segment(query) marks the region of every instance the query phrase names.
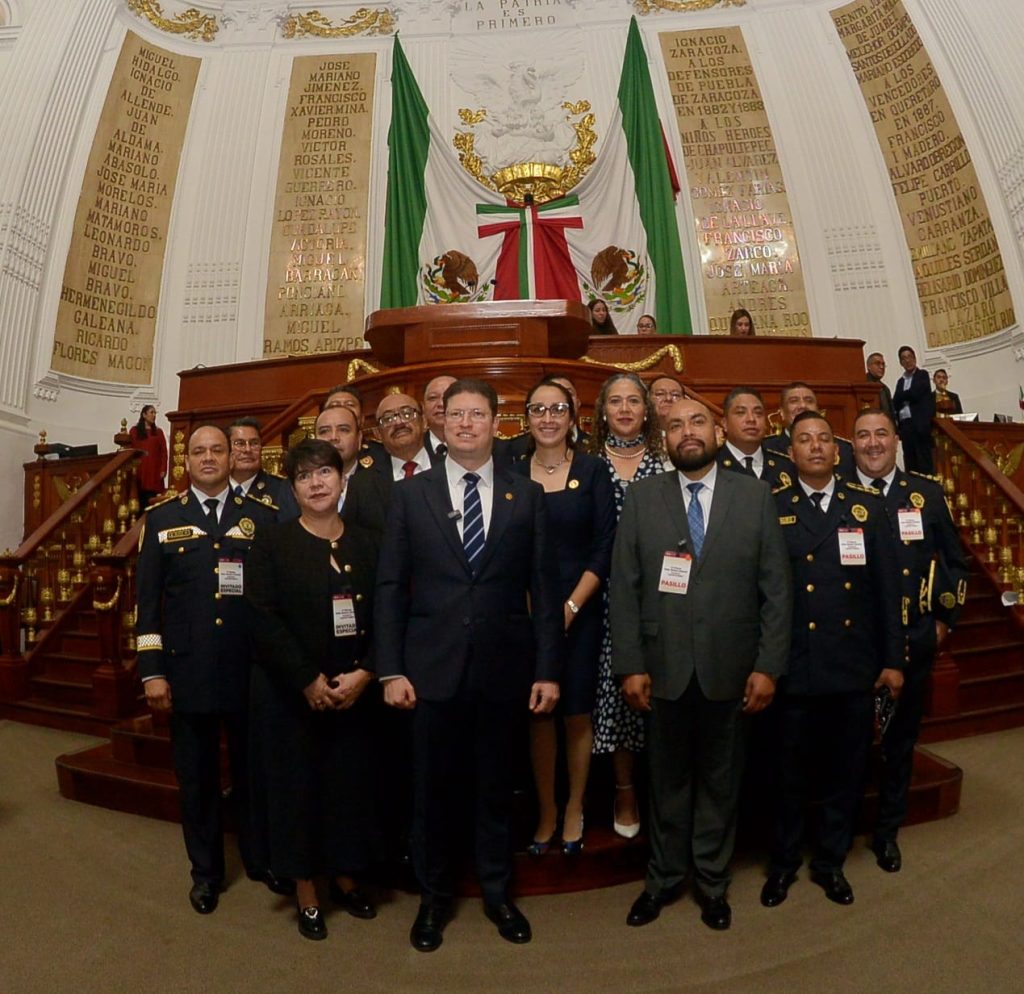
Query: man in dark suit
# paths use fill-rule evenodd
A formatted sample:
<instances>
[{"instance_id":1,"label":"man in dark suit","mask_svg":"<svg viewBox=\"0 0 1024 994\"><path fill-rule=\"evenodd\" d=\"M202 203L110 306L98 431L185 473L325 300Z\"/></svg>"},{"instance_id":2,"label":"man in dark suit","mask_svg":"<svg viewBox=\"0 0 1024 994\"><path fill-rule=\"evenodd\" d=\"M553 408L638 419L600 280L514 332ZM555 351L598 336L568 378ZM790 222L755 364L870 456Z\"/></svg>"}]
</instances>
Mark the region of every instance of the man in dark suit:
<instances>
[{"instance_id":1,"label":"man in dark suit","mask_svg":"<svg viewBox=\"0 0 1024 994\"><path fill-rule=\"evenodd\" d=\"M790 658L776 703L778 724L778 780L770 872L761 892L761 904L771 908L783 902L801 864L805 812L812 780L822 804L811 866L811 877L834 903L849 905L855 897L842 869L853 839L873 725L873 693L884 686L896 697L903 683L904 643L900 622L897 563L885 514L878 492L834 475L836 448L830 426L820 413L806 410L793 420L791 456L799 477L792 485L775 490L777 510L787 546L793 578L794 598Z\"/></svg>"},{"instance_id":2,"label":"man in dark suit","mask_svg":"<svg viewBox=\"0 0 1024 994\"><path fill-rule=\"evenodd\" d=\"M943 369L939 369L934 372L933 380L935 387L933 394L933 408L936 416L946 416L964 413L962 404L958 394L948 389L948 372Z\"/></svg>"},{"instance_id":3,"label":"man in dark suit","mask_svg":"<svg viewBox=\"0 0 1024 994\"><path fill-rule=\"evenodd\" d=\"M358 388L351 384L341 384L331 388L320 412L339 406L345 407L352 411L355 415L360 435L360 445L357 456L358 463L363 468L371 468L377 461L386 459L383 447L380 442L367 437L365 433L363 398Z\"/></svg>"},{"instance_id":4,"label":"man in dark suit","mask_svg":"<svg viewBox=\"0 0 1024 994\"><path fill-rule=\"evenodd\" d=\"M906 815L914 752L924 711L928 679L937 651L956 620L966 596L968 571L965 555L941 487L933 478L903 472L896 465L897 435L892 418L879 409L870 409L860 412L853 426L859 481L880 490L890 525L902 579L902 621L910 648L898 707L881 741L883 761L879 787L879 810L872 844L879 867L889 872L898 872L903 862L896 835Z\"/></svg>"},{"instance_id":5,"label":"man in dark suit","mask_svg":"<svg viewBox=\"0 0 1024 994\"><path fill-rule=\"evenodd\" d=\"M819 411L818 401L812 388L804 381L795 381L783 387L780 396L780 406L785 429L778 435L767 436L764 443L766 448L787 459L791 443L790 428L795 418L804 411ZM855 463L851 441L833 434L837 460L834 472L844 479L854 479Z\"/></svg>"},{"instance_id":6,"label":"man in dark suit","mask_svg":"<svg viewBox=\"0 0 1024 994\"><path fill-rule=\"evenodd\" d=\"M547 539L542 487L495 466L491 453L496 426L497 397L490 384L468 379L453 382L445 392L446 462L394 488L378 570L375 605L376 663L388 705L415 709L413 858L423 900L409 937L417 951L436 950L452 910L457 856L451 847L458 830L452 819L466 790L458 771L468 765L475 799L475 860L486 913L505 940L520 943L531 940L530 924L510 900L512 776L523 740L525 716L550 712L557 702L563 617L552 544Z\"/></svg>"},{"instance_id":7,"label":"man in dark suit","mask_svg":"<svg viewBox=\"0 0 1024 994\"><path fill-rule=\"evenodd\" d=\"M425 386L422 409L425 417L427 430L424 437L424 444L432 459L436 457L443 458L447 452L447 444L445 438L444 394L455 378L449 375L434 376Z\"/></svg>"},{"instance_id":8,"label":"man in dark suit","mask_svg":"<svg viewBox=\"0 0 1024 994\"><path fill-rule=\"evenodd\" d=\"M230 444L230 470L229 485L234 496L250 496L260 500L274 511L278 521L290 520L299 516L299 510L290 486L286 480L266 472L262 467L262 443L260 423L255 418L243 417L229 424L227 431Z\"/></svg>"},{"instance_id":9,"label":"man in dark suit","mask_svg":"<svg viewBox=\"0 0 1024 994\"><path fill-rule=\"evenodd\" d=\"M931 474L933 470L931 424L934 413L934 400L931 389L929 373L917 366L916 353L912 347L905 345L900 347L898 357L905 374L897 381L893 394L893 404L903 450L904 468L908 471L914 471Z\"/></svg>"},{"instance_id":10,"label":"man in dark suit","mask_svg":"<svg viewBox=\"0 0 1024 994\"><path fill-rule=\"evenodd\" d=\"M248 876L263 881L278 894L294 890L268 873L253 839L248 809L247 726L250 615L244 596L244 563L256 531L273 524L273 512L256 498L233 495L228 487L229 442L221 427L203 426L194 431L188 442L187 460L191 489L150 508L146 515L137 568L138 612L138 664L147 702L154 711L168 711L173 759L180 790L182 826L193 879L189 902L200 915L215 911L225 875L220 776L220 740L222 728L226 731L232 777L232 799L237 810L239 846Z\"/></svg>"},{"instance_id":11,"label":"man in dark suit","mask_svg":"<svg viewBox=\"0 0 1024 994\"><path fill-rule=\"evenodd\" d=\"M651 853L644 890L629 912L626 923L639 927L655 919L693 871L703 922L713 929L728 929L732 913L727 901L748 715L767 708L787 660L792 592L785 545L769 487L744 474L717 471L715 422L707 407L686 398L673 404L667 418L667 452L678 472L651 477L630 486L617 532L609 586L614 670L631 707L650 713L648 745L651 797Z\"/></svg>"},{"instance_id":12,"label":"man in dark suit","mask_svg":"<svg viewBox=\"0 0 1024 994\"><path fill-rule=\"evenodd\" d=\"M895 414L892 407L892 395L890 389L884 382L884 377L886 369L886 363L883 354L875 351L866 358L866 378L868 382L876 385L879 391L877 406L891 417L895 422Z\"/></svg>"},{"instance_id":13,"label":"man in dark suit","mask_svg":"<svg viewBox=\"0 0 1024 994\"><path fill-rule=\"evenodd\" d=\"M764 442L767 435L767 419L763 399L756 389L739 385L729 393L723 402L725 443L717 452L717 462L726 470L742 473L767 482L773 487L792 481L796 471L788 458L767 448Z\"/></svg>"}]
</instances>

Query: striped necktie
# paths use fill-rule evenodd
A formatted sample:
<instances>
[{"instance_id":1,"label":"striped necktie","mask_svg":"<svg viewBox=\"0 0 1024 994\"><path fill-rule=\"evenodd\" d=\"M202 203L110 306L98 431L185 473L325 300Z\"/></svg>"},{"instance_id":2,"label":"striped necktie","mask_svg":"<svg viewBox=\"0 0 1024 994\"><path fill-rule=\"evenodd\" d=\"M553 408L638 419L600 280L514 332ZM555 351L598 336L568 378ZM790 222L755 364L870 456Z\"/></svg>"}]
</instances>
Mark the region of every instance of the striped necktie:
<instances>
[{"instance_id":1,"label":"striped necktie","mask_svg":"<svg viewBox=\"0 0 1024 994\"><path fill-rule=\"evenodd\" d=\"M485 544L484 522L481 498L478 490L479 474L468 472L464 475L465 489L463 508L463 543L467 559L471 568L475 572L476 566Z\"/></svg>"},{"instance_id":2,"label":"striped necktie","mask_svg":"<svg viewBox=\"0 0 1024 994\"><path fill-rule=\"evenodd\" d=\"M701 482L687 484L687 488L691 495L687 512L688 524L695 559L699 559L701 553L705 532L705 522L702 508L697 496L704 486Z\"/></svg>"}]
</instances>

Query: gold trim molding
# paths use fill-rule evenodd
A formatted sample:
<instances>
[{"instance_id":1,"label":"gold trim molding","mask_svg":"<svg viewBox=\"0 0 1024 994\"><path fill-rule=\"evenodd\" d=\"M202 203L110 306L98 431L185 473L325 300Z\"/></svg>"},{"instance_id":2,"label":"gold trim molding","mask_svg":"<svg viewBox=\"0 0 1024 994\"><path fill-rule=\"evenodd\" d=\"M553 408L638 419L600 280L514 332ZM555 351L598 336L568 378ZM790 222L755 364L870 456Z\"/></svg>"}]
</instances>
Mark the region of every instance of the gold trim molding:
<instances>
[{"instance_id":1,"label":"gold trim molding","mask_svg":"<svg viewBox=\"0 0 1024 994\"><path fill-rule=\"evenodd\" d=\"M355 358L349 361L346 373L346 383L350 383L358 377L362 375L368 375L380 372L380 368L375 366L367 361L359 358Z\"/></svg>"},{"instance_id":2,"label":"gold trim molding","mask_svg":"<svg viewBox=\"0 0 1024 994\"><path fill-rule=\"evenodd\" d=\"M217 20L211 15L203 14L195 8L189 8L172 18L165 17L161 4L155 0L127 0L128 9L147 20L156 28L165 32L184 36L189 39L209 42L213 40L218 31Z\"/></svg>"},{"instance_id":3,"label":"gold trim molding","mask_svg":"<svg viewBox=\"0 0 1024 994\"><path fill-rule=\"evenodd\" d=\"M634 0L634 5L638 14L643 15L658 12L693 12L707 10L718 6L725 7L740 7L746 5L746 0Z\"/></svg>"},{"instance_id":4,"label":"gold trim molding","mask_svg":"<svg viewBox=\"0 0 1024 994\"><path fill-rule=\"evenodd\" d=\"M674 372L680 373L684 372L683 360L681 350L674 344L668 344L642 359L626 363L606 362L593 359L585 355L580 358L582 362L614 368L626 372L637 372L649 370L655 366L667 355L672 359Z\"/></svg>"},{"instance_id":5,"label":"gold trim molding","mask_svg":"<svg viewBox=\"0 0 1024 994\"><path fill-rule=\"evenodd\" d=\"M349 37L360 34L377 35L394 33L395 17L387 8L358 8L350 18L335 25L323 14L317 10L290 15L282 27L282 35L286 40L309 35L322 38L336 38Z\"/></svg>"}]
</instances>

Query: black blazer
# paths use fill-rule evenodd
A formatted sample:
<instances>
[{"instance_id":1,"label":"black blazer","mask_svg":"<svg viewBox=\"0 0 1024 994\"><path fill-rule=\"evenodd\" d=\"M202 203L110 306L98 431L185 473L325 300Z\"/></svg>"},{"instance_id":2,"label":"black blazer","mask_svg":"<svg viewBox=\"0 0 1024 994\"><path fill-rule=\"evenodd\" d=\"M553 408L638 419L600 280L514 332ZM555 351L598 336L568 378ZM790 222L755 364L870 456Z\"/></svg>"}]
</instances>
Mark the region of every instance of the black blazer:
<instances>
[{"instance_id":1,"label":"black blazer","mask_svg":"<svg viewBox=\"0 0 1024 994\"><path fill-rule=\"evenodd\" d=\"M923 436L930 436L932 419L934 414L934 399L931 388L930 377L926 370L917 367L912 375L910 388L905 390L903 376L896 382L893 394L893 407L898 423L902 427L904 423L900 421L900 413L905 403L910 405L912 431L916 434Z\"/></svg>"},{"instance_id":2,"label":"black blazer","mask_svg":"<svg viewBox=\"0 0 1024 994\"><path fill-rule=\"evenodd\" d=\"M339 591L352 593L358 636L338 639L333 635L332 578L329 543L308 533L297 519L262 531L256 538L248 562L247 598L254 609L256 645L255 658L279 685L299 693L322 672L330 676L357 668L372 670L373 593L379 543L370 533L354 525L347 525L334 553L342 572L333 582L341 581Z\"/></svg>"},{"instance_id":3,"label":"black blazer","mask_svg":"<svg viewBox=\"0 0 1024 994\"><path fill-rule=\"evenodd\" d=\"M492 516L476 574L470 569L452 511L444 465L394 486L379 564L376 597L376 666L379 677L405 675L423 700L447 701L457 693L465 675L474 691L493 701L527 699L534 680L559 680L563 618L554 548L548 537L542 487L495 465Z\"/></svg>"}]
</instances>

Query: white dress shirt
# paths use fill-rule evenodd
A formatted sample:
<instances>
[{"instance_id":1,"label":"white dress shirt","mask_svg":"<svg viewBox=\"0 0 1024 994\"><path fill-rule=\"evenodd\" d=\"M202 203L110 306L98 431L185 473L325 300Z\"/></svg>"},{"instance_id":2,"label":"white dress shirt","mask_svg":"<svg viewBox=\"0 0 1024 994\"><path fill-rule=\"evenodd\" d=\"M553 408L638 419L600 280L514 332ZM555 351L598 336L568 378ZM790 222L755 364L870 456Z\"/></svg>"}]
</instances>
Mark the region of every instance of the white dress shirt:
<instances>
[{"instance_id":1,"label":"white dress shirt","mask_svg":"<svg viewBox=\"0 0 1024 994\"><path fill-rule=\"evenodd\" d=\"M466 485L464 477L468 471L458 463L449 455L445 461L445 465L448 487L452 508L461 512L456 522L460 537L463 533L465 510L464 506ZM489 534L493 503L494 487L494 468L493 459L489 459L486 463L474 471L480 478L477 484L477 489L480 495L485 537Z\"/></svg>"},{"instance_id":2,"label":"white dress shirt","mask_svg":"<svg viewBox=\"0 0 1024 994\"><path fill-rule=\"evenodd\" d=\"M742 467L746 467L745 458L752 458L752 469L759 480L763 477L764 465L764 453L760 445L753 453L749 455L734 447L730 442L726 441L726 448L736 462Z\"/></svg>"},{"instance_id":3,"label":"white dress shirt","mask_svg":"<svg viewBox=\"0 0 1024 994\"><path fill-rule=\"evenodd\" d=\"M712 462L710 471L699 480L690 480L682 471L678 472L681 487L685 506L688 514L693 495L688 489L689 484L700 482L703 488L698 492L697 498L703 513L706 535L710 517L714 489L717 479L717 464Z\"/></svg>"},{"instance_id":4,"label":"white dress shirt","mask_svg":"<svg viewBox=\"0 0 1024 994\"><path fill-rule=\"evenodd\" d=\"M809 498L812 493L820 492L824 495L820 507L822 512L827 512L835 489L835 479L833 476L826 487L821 491L817 491L813 488L809 487L803 480L799 480L800 486Z\"/></svg>"},{"instance_id":5,"label":"white dress shirt","mask_svg":"<svg viewBox=\"0 0 1024 994\"><path fill-rule=\"evenodd\" d=\"M431 467L431 461L425 447L421 447L412 460L416 463L416 469L414 475L428 471ZM399 481L405 479L405 463L408 461L392 455L390 457L394 481Z\"/></svg>"},{"instance_id":6,"label":"white dress shirt","mask_svg":"<svg viewBox=\"0 0 1024 994\"><path fill-rule=\"evenodd\" d=\"M899 412L900 421L909 419L913 416L909 402L904 402ZM903 381L904 393L908 392L911 388L915 369L904 374L902 378Z\"/></svg>"},{"instance_id":7,"label":"white dress shirt","mask_svg":"<svg viewBox=\"0 0 1024 994\"><path fill-rule=\"evenodd\" d=\"M231 488L227 485L215 498L218 502L216 513L217 519L219 524L226 503L231 493ZM201 508L204 514L207 513L207 507L205 501L210 500L212 496L199 491L193 484L190 488L193 495L199 502Z\"/></svg>"},{"instance_id":8,"label":"white dress shirt","mask_svg":"<svg viewBox=\"0 0 1024 994\"><path fill-rule=\"evenodd\" d=\"M896 467L894 467L887 476L878 478L884 480L884 487L882 491L883 496L888 493L896 473ZM866 486L873 487L875 478L867 476L858 468L857 473L861 483Z\"/></svg>"}]
</instances>

